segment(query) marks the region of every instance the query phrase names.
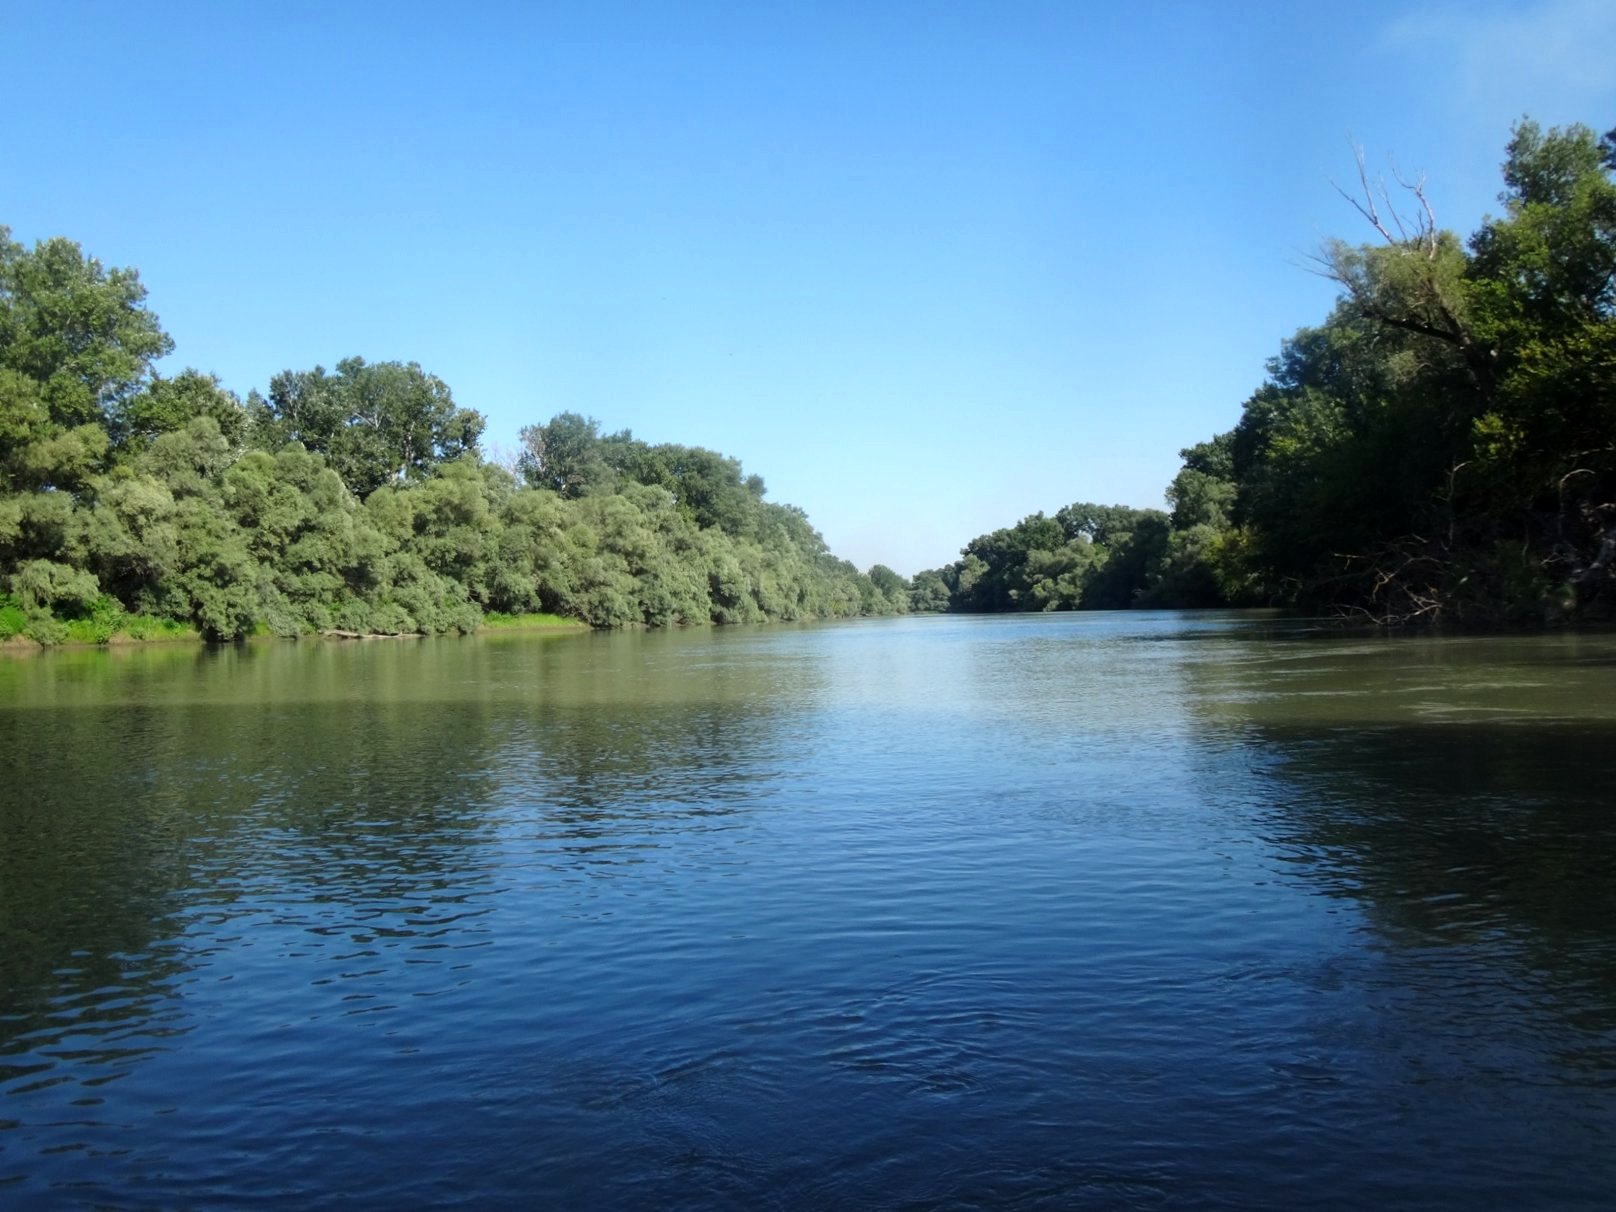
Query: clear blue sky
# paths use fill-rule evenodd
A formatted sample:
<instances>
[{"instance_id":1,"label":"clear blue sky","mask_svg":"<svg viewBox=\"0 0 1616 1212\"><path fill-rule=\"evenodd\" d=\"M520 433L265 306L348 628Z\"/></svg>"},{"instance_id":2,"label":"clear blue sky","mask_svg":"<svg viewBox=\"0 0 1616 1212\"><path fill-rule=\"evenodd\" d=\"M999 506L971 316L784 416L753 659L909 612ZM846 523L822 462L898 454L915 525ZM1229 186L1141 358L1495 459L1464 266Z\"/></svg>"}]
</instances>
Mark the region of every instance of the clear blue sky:
<instances>
[{"instance_id":1,"label":"clear blue sky","mask_svg":"<svg viewBox=\"0 0 1616 1212\"><path fill-rule=\"evenodd\" d=\"M1589 0L1465 4L1087 3L376 4L72 4L9 4L3 21L7 82L0 218L23 241L66 234L107 263L138 266L178 350L165 369L197 365L243 395L278 372L352 356L418 361L489 418L488 443L513 449L519 427L571 409L645 438L721 449L767 479L771 498L803 506L840 556L909 573L948 561L974 535L1077 500L1158 506L1182 447L1230 426L1284 336L1323 317L1334 292L1301 266L1324 235L1368 236L1329 182L1352 179L1351 135L1377 164L1426 171L1440 222L1466 233L1495 202L1498 164L1513 118L1616 126L1616 2Z\"/></svg>"}]
</instances>

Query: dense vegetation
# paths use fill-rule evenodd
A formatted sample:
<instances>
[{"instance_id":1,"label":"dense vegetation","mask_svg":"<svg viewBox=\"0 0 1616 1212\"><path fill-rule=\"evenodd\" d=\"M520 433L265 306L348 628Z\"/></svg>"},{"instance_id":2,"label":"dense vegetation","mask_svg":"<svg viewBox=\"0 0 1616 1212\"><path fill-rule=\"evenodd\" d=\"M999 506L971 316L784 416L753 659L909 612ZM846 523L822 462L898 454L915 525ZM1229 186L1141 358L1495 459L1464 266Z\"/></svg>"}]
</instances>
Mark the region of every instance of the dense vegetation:
<instances>
[{"instance_id":1,"label":"dense vegetation","mask_svg":"<svg viewBox=\"0 0 1616 1212\"><path fill-rule=\"evenodd\" d=\"M1362 173L1358 209L1378 236L1374 245L1327 244L1316 268L1343 288L1331 315L1287 340L1232 430L1184 450L1182 468L1166 492L1171 512L1077 504L974 539L956 563L915 577L915 602L930 609L1025 610L1152 605L1274 604L1338 610L1393 621L1448 619L1473 625L1609 615L1616 586L1616 183L1616 130L1600 139L1582 125L1547 131L1522 121L1507 148L1501 216L1489 219L1466 241L1438 228L1421 182L1398 182L1390 189Z\"/></svg>"},{"instance_id":2,"label":"dense vegetation","mask_svg":"<svg viewBox=\"0 0 1616 1212\"><path fill-rule=\"evenodd\" d=\"M458 631L542 612L602 626L749 621L892 612L907 608L907 583L879 565L869 576L831 555L800 509L766 501L762 479L743 476L739 462L704 449L645 443L568 412L522 431L522 455L507 468L483 459L478 449L484 418L454 404L449 387L417 365L346 359L334 369L284 372L242 402L209 375L191 369L166 378L153 365L172 350L134 269L107 269L64 238L25 248L0 230L0 640L22 633L44 642L199 633L212 638L338 630L374 634Z\"/></svg>"},{"instance_id":3,"label":"dense vegetation","mask_svg":"<svg viewBox=\"0 0 1616 1212\"><path fill-rule=\"evenodd\" d=\"M520 455L505 466L481 456L482 416L456 405L447 385L415 364L340 361L334 370L286 371L243 401L195 369L165 378L154 365L172 350L134 270L106 268L63 238L23 248L0 227L0 640L22 632L44 642L198 632L214 638L336 630L385 634L455 631L542 612L603 627L881 614L913 609L983 611L1262 604L1335 609L1391 621L1450 619L1478 624L1610 614L1616 576L1616 135L1519 123L1506 151L1502 213L1465 240L1437 227L1421 182L1373 183L1364 172L1357 207L1379 238L1372 245L1327 244L1316 268L1343 288L1329 317L1286 341L1233 429L1185 450L1164 511L1077 503L971 540L955 563L906 580L879 564L866 575L832 556L799 509L766 501L763 481L732 459L701 448L649 444L569 412L522 430Z\"/></svg>"}]
</instances>

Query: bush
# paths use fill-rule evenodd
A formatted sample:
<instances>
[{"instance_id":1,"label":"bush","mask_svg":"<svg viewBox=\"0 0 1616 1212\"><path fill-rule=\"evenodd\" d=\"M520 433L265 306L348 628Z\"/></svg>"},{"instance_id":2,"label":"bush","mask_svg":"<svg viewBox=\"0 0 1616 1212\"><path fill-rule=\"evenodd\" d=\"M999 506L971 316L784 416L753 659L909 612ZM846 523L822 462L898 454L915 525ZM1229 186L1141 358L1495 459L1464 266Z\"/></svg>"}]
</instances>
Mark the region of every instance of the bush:
<instances>
[{"instance_id":1,"label":"bush","mask_svg":"<svg viewBox=\"0 0 1616 1212\"><path fill-rule=\"evenodd\" d=\"M403 607L394 602L383 602L371 612L369 627L364 630L383 635L400 635L413 633L418 630L416 622Z\"/></svg>"},{"instance_id":2,"label":"bush","mask_svg":"<svg viewBox=\"0 0 1616 1212\"><path fill-rule=\"evenodd\" d=\"M122 630L127 616L122 606L113 597L103 594L96 599L84 617L67 621L67 642L106 644L112 636Z\"/></svg>"},{"instance_id":3,"label":"bush","mask_svg":"<svg viewBox=\"0 0 1616 1212\"><path fill-rule=\"evenodd\" d=\"M64 642L68 637L68 630L66 624L58 620L46 610L29 611L24 634L45 646L52 646Z\"/></svg>"},{"instance_id":4,"label":"bush","mask_svg":"<svg viewBox=\"0 0 1616 1212\"><path fill-rule=\"evenodd\" d=\"M42 610L48 612L58 609L73 614L89 611L100 596L99 582L92 573L49 561L36 559L26 563L12 576L12 590L26 611Z\"/></svg>"}]
</instances>

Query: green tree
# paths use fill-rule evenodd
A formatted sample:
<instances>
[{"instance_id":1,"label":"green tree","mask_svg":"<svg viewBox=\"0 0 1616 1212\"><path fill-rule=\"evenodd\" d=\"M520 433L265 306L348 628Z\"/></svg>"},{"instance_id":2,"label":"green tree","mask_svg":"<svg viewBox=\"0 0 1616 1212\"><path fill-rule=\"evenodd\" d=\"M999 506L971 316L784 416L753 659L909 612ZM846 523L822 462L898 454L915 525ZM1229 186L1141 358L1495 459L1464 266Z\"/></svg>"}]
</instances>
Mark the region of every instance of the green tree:
<instances>
[{"instance_id":1,"label":"green tree","mask_svg":"<svg viewBox=\"0 0 1616 1212\"><path fill-rule=\"evenodd\" d=\"M917 573L912 579L910 610L916 612L944 612L951 608L951 596L946 571L938 569L927 569Z\"/></svg>"},{"instance_id":2,"label":"green tree","mask_svg":"<svg viewBox=\"0 0 1616 1212\"><path fill-rule=\"evenodd\" d=\"M71 241L58 238L38 242L31 250L10 239L9 229L0 226L0 480L21 488L80 488L104 459L110 446L105 431L123 403L143 389L155 360L170 351L173 344L145 303L146 291L134 269L106 268Z\"/></svg>"},{"instance_id":3,"label":"green tree","mask_svg":"<svg viewBox=\"0 0 1616 1212\"><path fill-rule=\"evenodd\" d=\"M271 381L267 398L255 394L248 400L256 444L272 449L293 441L324 457L355 495L362 499L385 484L427 478L438 465L475 450L485 423L479 412L455 407L449 386L414 363L389 362L370 364L357 356L338 362L335 375L318 366L310 371L284 371Z\"/></svg>"},{"instance_id":4,"label":"green tree","mask_svg":"<svg viewBox=\"0 0 1616 1212\"><path fill-rule=\"evenodd\" d=\"M146 291L134 269L105 268L99 260L86 257L78 244L59 238L42 241L29 250L10 239L9 229L0 226L0 364L32 381L53 423L63 427L103 422L107 410L142 387L154 360L172 351L172 342L145 304Z\"/></svg>"},{"instance_id":5,"label":"green tree","mask_svg":"<svg viewBox=\"0 0 1616 1212\"><path fill-rule=\"evenodd\" d=\"M144 388L122 400L110 419L114 439L120 446L137 451L162 434L185 428L194 419L205 416L212 419L231 448L240 448L245 441L249 416L237 397L223 388L217 376L188 368L172 378L154 374Z\"/></svg>"},{"instance_id":6,"label":"green tree","mask_svg":"<svg viewBox=\"0 0 1616 1212\"><path fill-rule=\"evenodd\" d=\"M897 610L905 612L908 608L910 586L901 575L883 564L876 564L871 567L866 575L870 583L879 594Z\"/></svg>"},{"instance_id":7,"label":"green tree","mask_svg":"<svg viewBox=\"0 0 1616 1212\"><path fill-rule=\"evenodd\" d=\"M1215 503L1232 524L1209 548L1225 583L1267 584L1293 602L1344 607L1398 620L1446 616L1485 622L1581 607L1610 596L1616 552L1616 487L1609 434L1616 431L1616 338L1611 329L1616 276L1616 188L1610 180L1610 148L1583 126L1547 131L1525 121L1515 128L1503 169L1505 210L1465 242L1437 228L1420 182L1407 184L1408 214L1397 215L1387 191L1366 186L1359 208L1382 239L1375 245L1329 244L1320 264L1344 289L1329 319L1287 341L1265 384L1248 400L1230 443L1233 502L1211 501L1206 485L1185 474L1178 483L1180 521L1216 526Z\"/></svg>"},{"instance_id":8,"label":"green tree","mask_svg":"<svg viewBox=\"0 0 1616 1212\"><path fill-rule=\"evenodd\" d=\"M1499 390L1474 419L1469 463L1448 491L1450 507L1462 519L1455 538L1480 554L1472 560L1494 574L1489 592L1520 598L1523 610L1534 595L1550 610L1611 609L1616 583L1616 465L1611 436L1616 430L1616 183L1611 180L1615 142L1580 125L1546 131L1525 120L1515 127L1503 167L1505 214L1484 224L1472 239L1478 307L1488 338L1499 352Z\"/></svg>"},{"instance_id":9,"label":"green tree","mask_svg":"<svg viewBox=\"0 0 1616 1212\"><path fill-rule=\"evenodd\" d=\"M576 498L611 482L612 470L604 456L598 420L563 411L546 423L525 427L520 431L521 451L518 457L518 470L529 486L547 489L564 498ZM619 436L619 446L631 440L626 433Z\"/></svg>"}]
</instances>

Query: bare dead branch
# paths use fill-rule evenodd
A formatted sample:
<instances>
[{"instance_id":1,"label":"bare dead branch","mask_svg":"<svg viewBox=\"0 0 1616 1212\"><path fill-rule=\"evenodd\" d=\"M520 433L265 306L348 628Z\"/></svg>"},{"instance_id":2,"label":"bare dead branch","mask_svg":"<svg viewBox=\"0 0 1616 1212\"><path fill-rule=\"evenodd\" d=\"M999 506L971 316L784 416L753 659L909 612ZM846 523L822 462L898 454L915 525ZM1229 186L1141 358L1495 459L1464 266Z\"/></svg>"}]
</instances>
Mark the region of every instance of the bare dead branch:
<instances>
[{"instance_id":1,"label":"bare dead branch","mask_svg":"<svg viewBox=\"0 0 1616 1212\"><path fill-rule=\"evenodd\" d=\"M1350 140L1359 182L1360 196L1354 196L1332 179L1330 184L1370 225L1390 246L1419 249L1429 259L1434 259L1438 250L1438 228L1433 208L1426 193L1426 177L1422 172L1410 181L1393 165L1393 178L1402 189L1413 195L1418 204L1418 214L1406 216L1392 197L1384 176L1369 177L1363 145Z\"/></svg>"},{"instance_id":2,"label":"bare dead branch","mask_svg":"<svg viewBox=\"0 0 1616 1212\"><path fill-rule=\"evenodd\" d=\"M1375 202L1375 192L1369 181L1363 147L1352 141L1353 151L1363 199L1361 202L1332 179L1330 185L1390 244L1395 245L1399 242L1384 225ZM1384 184L1382 180L1382 194L1384 195Z\"/></svg>"}]
</instances>

